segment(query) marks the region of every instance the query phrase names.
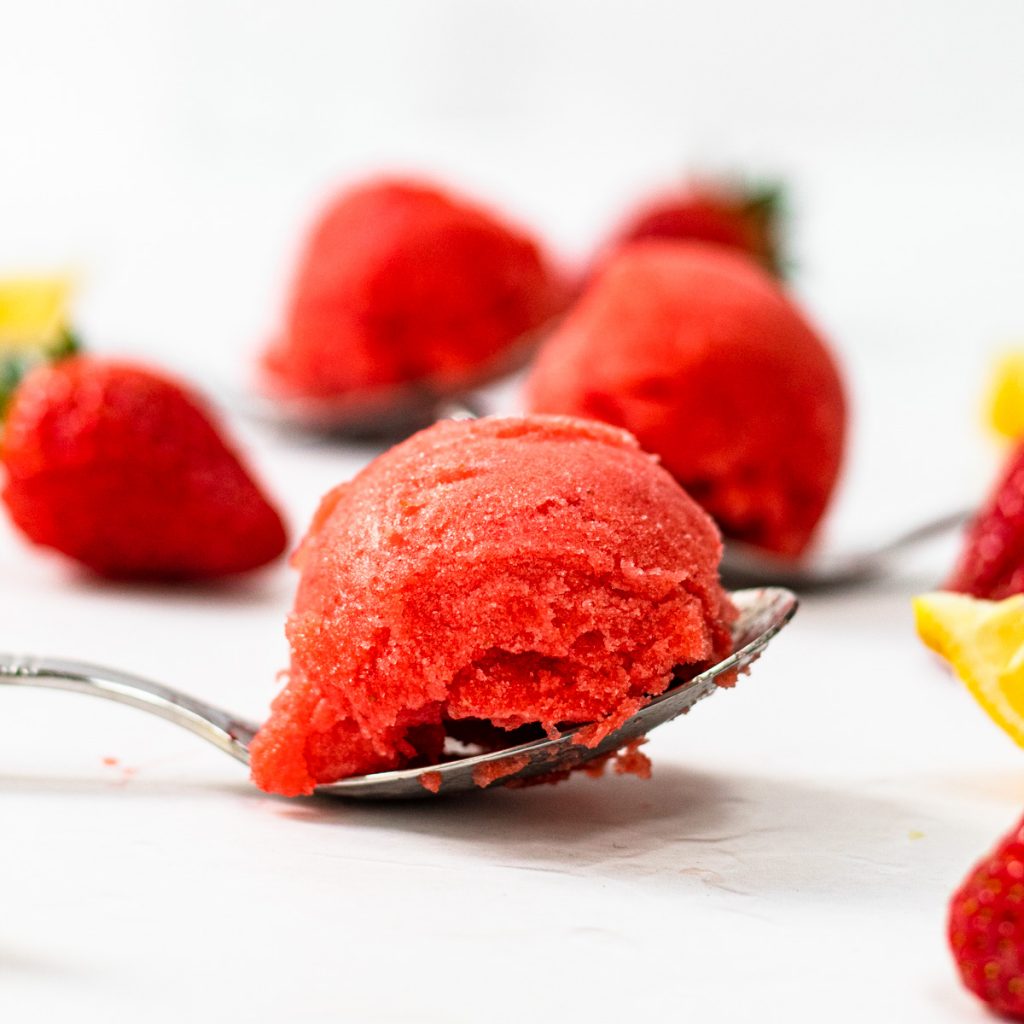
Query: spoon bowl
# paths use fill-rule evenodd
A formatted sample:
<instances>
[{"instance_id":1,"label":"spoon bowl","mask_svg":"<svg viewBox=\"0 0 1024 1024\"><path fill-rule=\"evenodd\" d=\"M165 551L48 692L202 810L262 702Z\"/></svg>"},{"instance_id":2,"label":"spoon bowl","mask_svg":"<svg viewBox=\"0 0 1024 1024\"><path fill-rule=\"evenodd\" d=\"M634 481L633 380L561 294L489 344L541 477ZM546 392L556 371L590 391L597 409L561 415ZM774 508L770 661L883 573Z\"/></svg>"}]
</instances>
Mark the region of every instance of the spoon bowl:
<instances>
[{"instance_id":1,"label":"spoon bowl","mask_svg":"<svg viewBox=\"0 0 1024 1024\"><path fill-rule=\"evenodd\" d=\"M782 588L769 587L732 593L739 614L732 627L734 653L706 670L655 697L593 749L576 741L583 726L568 730L554 739L541 739L495 751L443 761L432 765L351 777L317 787L316 795L369 799L409 799L500 786L564 772L611 753L690 710L695 703L717 691L756 660L773 637L790 621L799 605L794 594ZM99 666L41 657L0 654L0 684L59 689L105 698L155 714L198 735L244 764L249 764L249 747L259 725L155 682Z\"/></svg>"}]
</instances>

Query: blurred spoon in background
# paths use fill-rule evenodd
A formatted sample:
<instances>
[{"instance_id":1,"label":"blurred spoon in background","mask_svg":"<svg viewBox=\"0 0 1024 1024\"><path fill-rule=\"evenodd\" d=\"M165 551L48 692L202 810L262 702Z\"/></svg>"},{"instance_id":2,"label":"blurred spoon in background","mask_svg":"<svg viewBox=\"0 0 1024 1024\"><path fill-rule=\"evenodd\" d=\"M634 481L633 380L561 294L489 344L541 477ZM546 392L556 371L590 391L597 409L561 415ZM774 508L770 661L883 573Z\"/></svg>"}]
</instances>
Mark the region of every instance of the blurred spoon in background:
<instances>
[{"instance_id":1,"label":"blurred spoon in background","mask_svg":"<svg viewBox=\"0 0 1024 1024\"><path fill-rule=\"evenodd\" d=\"M787 559L755 547L726 538L721 570L723 578L734 586L748 586L768 581L800 591L821 590L865 584L886 576L912 551L925 543L955 531L967 523L975 513L974 509L963 508L946 513L871 544L842 550L814 549L797 559Z\"/></svg>"},{"instance_id":2,"label":"blurred spoon in background","mask_svg":"<svg viewBox=\"0 0 1024 1024\"><path fill-rule=\"evenodd\" d=\"M353 441L403 438L441 419L477 418L485 413L473 395L444 395L418 383L362 391L356 394L326 397L273 397L257 394L241 395L236 403L242 413L252 419L285 432Z\"/></svg>"}]
</instances>

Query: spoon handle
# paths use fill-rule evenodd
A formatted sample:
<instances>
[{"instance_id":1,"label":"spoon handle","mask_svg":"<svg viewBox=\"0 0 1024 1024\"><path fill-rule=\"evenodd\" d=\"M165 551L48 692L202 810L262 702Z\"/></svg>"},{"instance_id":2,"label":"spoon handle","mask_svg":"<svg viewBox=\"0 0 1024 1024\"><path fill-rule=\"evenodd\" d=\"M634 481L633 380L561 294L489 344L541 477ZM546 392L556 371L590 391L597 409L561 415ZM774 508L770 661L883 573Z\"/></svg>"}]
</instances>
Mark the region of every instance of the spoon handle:
<instances>
[{"instance_id":1,"label":"spoon handle","mask_svg":"<svg viewBox=\"0 0 1024 1024\"><path fill-rule=\"evenodd\" d=\"M258 727L221 709L150 680L92 664L48 658L0 653L0 685L17 685L70 691L100 697L143 710L167 720L201 737L245 764L249 763L248 747Z\"/></svg>"},{"instance_id":2,"label":"spoon handle","mask_svg":"<svg viewBox=\"0 0 1024 1024\"><path fill-rule=\"evenodd\" d=\"M908 529L878 546L874 552L874 556L886 556L900 552L965 525L976 515L978 509L965 507L947 513Z\"/></svg>"}]
</instances>

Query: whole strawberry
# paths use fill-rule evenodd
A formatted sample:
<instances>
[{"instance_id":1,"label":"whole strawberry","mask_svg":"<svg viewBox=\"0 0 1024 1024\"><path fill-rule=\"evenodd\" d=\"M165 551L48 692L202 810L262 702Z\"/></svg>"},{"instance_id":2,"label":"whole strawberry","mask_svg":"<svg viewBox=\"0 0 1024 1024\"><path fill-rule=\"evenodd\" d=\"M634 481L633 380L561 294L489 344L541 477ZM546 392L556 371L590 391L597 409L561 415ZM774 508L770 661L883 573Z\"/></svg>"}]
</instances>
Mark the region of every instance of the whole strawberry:
<instances>
[{"instance_id":1,"label":"whole strawberry","mask_svg":"<svg viewBox=\"0 0 1024 1024\"><path fill-rule=\"evenodd\" d=\"M31 371L16 390L4 424L0 454L7 476L2 495L14 522L31 541L59 550L106 577L168 580L206 578L253 569L281 555L287 542L282 520L214 425L201 403L180 384L141 366L86 357L75 357Z\"/></svg>"},{"instance_id":2,"label":"whole strawberry","mask_svg":"<svg viewBox=\"0 0 1024 1024\"><path fill-rule=\"evenodd\" d=\"M946 588L978 597L999 600L1024 591L1024 443L1020 443L1011 454L994 491L968 528L961 553Z\"/></svg>"},{"instance_id":3,"label":"whole strawberry","mask_svg":"<svg viewBox=\"0 0 1024 1024\"><path fill-rule=\"evenodd\" d=\"M783 270L779 234L783 198L781 188L774 185L751 187L720 181L697 181L681 189L651 198L621 225L598 259L599 266L625 245L648 240L706 241L742 251L772 273L781 276Z\"/></svg>"},{"instance_id":4,"label":"whole strawberry","mask_svg":"<svg viewBox=\"0 0 1024 1024\"><path fill-rule=\"evenodd\" d=\"M993 1010L1013 1019L1024 1020L1024 819L969 875L951 901L948 931L951 947L964 984Z\"/></svg>"}]
</instances>

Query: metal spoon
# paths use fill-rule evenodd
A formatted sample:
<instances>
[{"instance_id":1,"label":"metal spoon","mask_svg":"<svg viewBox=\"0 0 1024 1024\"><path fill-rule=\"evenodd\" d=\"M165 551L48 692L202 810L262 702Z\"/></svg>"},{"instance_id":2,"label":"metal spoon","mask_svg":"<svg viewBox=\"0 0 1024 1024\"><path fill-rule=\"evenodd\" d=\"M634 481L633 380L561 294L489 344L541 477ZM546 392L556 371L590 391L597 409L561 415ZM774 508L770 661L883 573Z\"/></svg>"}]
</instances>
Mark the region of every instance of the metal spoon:
<instances>
[{"instance_id":1,"label":"metal spoon","mask_svg":"<svg viewBox=\"0 0 1024 1024\"><path fill-rule=\"evenodd\" d=\"M721 569L723 578L733 585L754 585L769 581L804 591L866 583L884 576L898 559L918 545L961 527L973 517L975 509L961 509L925 522L874 545L859 550L812 552L798 560L789 560L738 541L726 540Z\"/></svg>"},{"instance_id":2,"label":"metal spoon","mask_svg":"<svg viewBox=\"0 0 1024 1024\"><path fill-rule=\"evenodd\" d=\"M369 799L403 799L430 796L426 782L443 794L476 789L475 772L487 765L485 779L496 786L554 772L561 772L618 749L690 709L697 701L720 689L716 680L725 673L746 669L793 616L799 603L791 592L775 587L735 592L732 597L740 613L732 628L735 653L702 673L654 698L594 749L572 741L583 726L567 731L555 739L542 739L497 751L442 762L435 765L347 778L317 787L316 794ZM102 667L49 658L0 654L0 684L16 685L66 690L101 697L155 714L193 732L248 766L249 746L258 728L256 724L155 682Z\"/></svg>"}]
</instances>

